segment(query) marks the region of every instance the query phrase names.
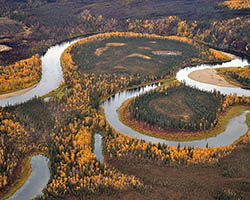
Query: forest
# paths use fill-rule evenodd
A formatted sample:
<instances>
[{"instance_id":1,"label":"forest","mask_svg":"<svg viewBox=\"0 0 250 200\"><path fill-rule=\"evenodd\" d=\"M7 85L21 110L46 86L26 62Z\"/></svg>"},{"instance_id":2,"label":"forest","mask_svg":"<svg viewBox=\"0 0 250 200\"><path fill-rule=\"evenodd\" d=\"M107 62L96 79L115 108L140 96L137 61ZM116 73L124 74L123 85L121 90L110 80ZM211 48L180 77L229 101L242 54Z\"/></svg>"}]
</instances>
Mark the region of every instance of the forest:
<instances>
[{"instance_id":1,"label":"forest","mask_svg":"<svg viewBox=\"0 0 250 200\"><path fill-rule=\"evenodd\" d=\"M223 102L223 97L215 93L203 92L199 90L184 86L180 86L173 84L169 88L158 91L155 90L144 95L139 96L132 102L128 109L132 117L139 121L143 121L150 125L156 125L162 128L178 129L189 130L199 130L208 129L212 127L216 126L217 121L218 111L221 107Z\"/></svg>"},{"instance_id":2,"label":"forest","mask_svg":"<svg viewBox=\"0 0 250 200\"><path fill-rule=\"evenodd\" d=\"M218 72L224 76L230 81L234 84L238 85L243 88L250 88L250 70L249 66L247 66L243 68L232 68L234 67L222 69L217 69Z\"/></svg>"},{"instance_id":3,"label":"forest","mask_svg":"<svg viewBox=\"0 0 250 200\"><path fill-rule=\"evenodd\" d=\"M14 64L6 66L0 66L0 75L1 73L0 82L0 94L2 94L22 89L27 88L39 82L41 78L42 70L41 60L38 54L36 54L30 58L17 62Z\"/></svg>"},{"instance_id":4,"label":"forest","mask_svg":"<svg viewBox=\"0 0 250 200\"><path fill-rule=\"evenodd\" d=\"M128 0L124 1L104 0L0 0L0 44L11 48L0 52L0 94L11 92L26 88L39 82L42 76L42 55L53 45L76 38L81 37L79 41L67 47L60 58L63 78L58 88L44 96L34 98L26 102L11 106L0 107L0 199L7 199L26 181L30 173L30 158L35 155L43 155L49 159L50 176L46 187L42 189L42 195L35 197L36 200L69 199L235 199L248 199L250 195L250 177L249 173L250 159L250 114L245 111L250 109L250 96L224 95L217 91L207 92L198 90L176 80L176 74L180 69L205 63L213 64L222 63L234 59L220 50L250 58L250 29L249 0L226 0L162 1ZM112 101L113 96L127 90L153 84L162 84L156 89L125 102L118 113L128 126L138 125L141 129L150 129L150 136L158 137L156 130L171 132L166 137L172 139L186 139L195 136L203 138L217 128L222 131L232 117L241 116L245 112L244 118L247 132L231 145L213 147L208 145L204 147L184 146L179 145L174 146L146 141L117 131L108 123L102 105L107 100ZM236 82L245 88L249 88L249 66L240 69L229 68L222 71L227 80ZM94 152L95 147L94 134L102 135L102 152L105 158L103 163L98 160Z\"/></svg>"},{"instance_id":5,"label":"forest","mask_svg":"<svg viewBox=\"0 0 250 200\"><path fill-rule=\"evenodd\" d=\"M11 52L0 53L0 64L12 64L21 59L26 59L37 53L40 55L44 53L49 46L58 42L86 34L116 31L128 31L149 33L153 33L161 35L176 35L188 37L200 41L205 42L217 47L224 49L228 49L243 53L247 56L250 50L249 31L249 8L237 9L230 9L219 1L210 0L206 1L199 0L188 2L184 0L176 2L171 0L165 1L137 1L139 0L117 2L112 0L99 2L83 0L65 1L58 0L54 1L36 0L38 1L26 0L22 1L12 0L1 0L0 3L0 28L0 44L5 44L13 48ZM248 5L247 0L237 1L231 2L243 2ZM114 12L119 6L119 12ZM136 12L139 7L141 12Z\"/></svg>"}]
</instances>

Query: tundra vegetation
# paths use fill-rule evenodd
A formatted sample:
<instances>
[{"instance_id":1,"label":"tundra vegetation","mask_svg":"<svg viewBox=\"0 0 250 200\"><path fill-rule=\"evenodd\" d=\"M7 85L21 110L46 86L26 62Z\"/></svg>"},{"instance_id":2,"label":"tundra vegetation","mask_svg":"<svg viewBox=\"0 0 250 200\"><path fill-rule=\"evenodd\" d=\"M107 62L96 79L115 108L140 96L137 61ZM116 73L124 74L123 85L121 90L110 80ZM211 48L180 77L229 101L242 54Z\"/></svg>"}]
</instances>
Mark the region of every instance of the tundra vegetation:
<instances>
[{"instance_id":1,"label":"tundra vegetation","mask_svg":"<svg viewBox=\"0 0 250 200\"><path fill-rule=\"evenodd\" d=\"M210 0L206 1L196 0L191 2L181 1L154 1L154 6L148 1L90 1L44 0L30 1L0 0L0 13L4 18L0 18L0 44L9 46L13 50L0 52L1 75L11 73L11 80L22 80L14 86L6 78L3 85L11 86L10 90L22 88L24 80L40 80L40 61L36 59L37 67L25 60L26 64L20 65L21 60L30 58L37 53L40 55L46 51L48 47L58 42L81 35L92 33L118 31L130 31L123 33L119 32L97 35L84 39L78 43L69 47L63 54L61 61L65 80L59 95L55 95L47 102L37 98L19 105L0 108L0 194L3 198L8 196L25 181L21 175L22 166L27 166L28 157L37 153L42 153L50 159L50 179L41 197L35 199L81 199L86 198L99 199L104 198L113 199L124 198L153 199L160 198L245 199L250 196L249 185L250 131L235 144L229 146L212 148L176 147L149 143L117 132L106 122L100 104L103 100L124 89L172 78L178 69L191 64L224 61L230 59L218 51L207 47L203 44L235 50L248 55L250 50L249 31L249 8L229 9L226 2ZM171 129L209 129L218 124L218 112L226 112L234 106L243 104L245 106L234 110L238 112L249 108L249 97L223 96L217 93L211 94L201 92L176 82L176 86L163 88L152 92L167 99L169 94L178 96L177 90L182 96L189 91L201 97L191 105L192 99L189 95L185 107L191 110L188 116L175 116L172 111L172 118L182 118L184 121ZM93 152L93 135L96 131L103 135L105 162L100 164ZM197 122L195 126L183 125L189 119L195 121L198 115L204 116L207 120ZM207 117L199 104L212 108ZM250 125L250 117L248 113L247 118L248 127ZM118 5L121 12L115 12ZM163 115L171 111L165 110ZM4 86L4 91L9 90ZM217 103L212 103L212 98Z\"/></svg>"}]
</instances>

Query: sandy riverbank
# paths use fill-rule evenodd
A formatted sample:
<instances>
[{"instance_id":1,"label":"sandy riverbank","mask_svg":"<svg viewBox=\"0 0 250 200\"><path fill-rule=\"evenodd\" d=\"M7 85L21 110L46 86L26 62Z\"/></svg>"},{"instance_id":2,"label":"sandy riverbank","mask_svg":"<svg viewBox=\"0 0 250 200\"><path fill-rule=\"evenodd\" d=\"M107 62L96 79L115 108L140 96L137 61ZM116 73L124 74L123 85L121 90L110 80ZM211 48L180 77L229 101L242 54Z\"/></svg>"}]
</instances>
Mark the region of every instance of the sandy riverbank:
<instances>
[{"instance_id":1,"label":"sandy riverbank","mask_svg":"<svg viewBox=\"0 0 250 200\"><path fill-rule=\"evenodd\" d=\"M204 83L211 84L218 86L225 87L237 88L237 87L227 82L222 76L218 75L216 70L214 69L201 69L203 70L198 70L190 73L188 76L191 79L200 82Z\"/></svg>"},{"instance_id":2,"label":"sandy riverbank","mask_svg":"<svg viewBox=\"0 0 250 200\"><path fill-rule=\"evenodd\" d=\"M0 52L8 51L12 50L12 48L8 46L4 45L0 45Z\"/></svg>"},{"instance_id":3,"label":"sandy riverbank","mask_svg":"<svg viewBox=\"0 0 250 200\"><path fill-rule=\"evenodd\" d=\"M0 100L3 99L12 97L17 96L19 96L29 91L37 86L39 84L36 84L32 86L24 89L13 92L8 93L0 95Z\"/></svg>"}]
</instances>

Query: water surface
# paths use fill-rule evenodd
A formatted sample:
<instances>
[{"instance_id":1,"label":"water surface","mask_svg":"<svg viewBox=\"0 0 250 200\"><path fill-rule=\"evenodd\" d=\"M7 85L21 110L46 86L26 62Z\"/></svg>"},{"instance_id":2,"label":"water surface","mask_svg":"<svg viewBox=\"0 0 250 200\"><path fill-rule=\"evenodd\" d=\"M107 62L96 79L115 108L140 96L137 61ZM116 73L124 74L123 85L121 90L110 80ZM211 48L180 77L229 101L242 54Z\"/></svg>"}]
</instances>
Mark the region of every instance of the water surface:
<instances>
[{"instance_id":1,"label":"water surface","mask_svg":"<svg viewBox=\"0 0 250 200\"><path fill-rule=\"evenodd\" d=\"M37 155L32 157L30 162L32 171L29 177L21 188L18 189L12 196L7 199L10 200L26 200L31 199L39 195L42 195L42 191L46 186L49 180L50 176L50 172L48 166L49 159L46 157L42 155Z\"/></svg>"},{"instance_id":2,"label":"water surface","mask_svg":"<svg viewBox=\"0 0 250 200\"><path fill-rule=\"evenodd\" d=\"M235 67L243 67L249 65L249 63L246 59L242 59L238 57L229 62L227 62L220 64L212 65L206 64L200 65L193 67L187 67L183 69L180 70L176 75L177 80L184 82L189 86L195 87L201 90L210 91L217 90L221 92L221 94L229 95L236 94L239 96L245 95L246 96L250 96L250 90L239 88L223 87L205 83L202 83L189 78L188 76L191 72L204 69L214 69L218 68Z\"/></svg>"},{"instance_id":3,"label":"water surface","mask_svg":"<svg viewBox=\"0 0 250 200\"><path fill-rule=\"evenodd\" d=\"M21 95L7 98L0 100L0 106L5 107L3 106L19 104L27 101L35 97L39 97L44 95L53 90L59 87L61 81L63 81L63 74L60 62L61 55L66 48L71 44L79 40L80 39L76 39L69 42L64 42L51 47L48 49L44 56L41 57L42 63L42 76L40 81L36 87Z\"/></svg>"},{"instance_id":4,"label":"water surface","mask_svg":"<svg viewBox=\"0 0 250 200\"><path fill-rule=\"evenodd\" d=\"M97 160L101 162L102 164L104 160L104 158L102 150L103 149L102 144L102 137L101 135L96 133L95 136L95 144L94 153L96 156Z\"/></svg>"}]
</instances>

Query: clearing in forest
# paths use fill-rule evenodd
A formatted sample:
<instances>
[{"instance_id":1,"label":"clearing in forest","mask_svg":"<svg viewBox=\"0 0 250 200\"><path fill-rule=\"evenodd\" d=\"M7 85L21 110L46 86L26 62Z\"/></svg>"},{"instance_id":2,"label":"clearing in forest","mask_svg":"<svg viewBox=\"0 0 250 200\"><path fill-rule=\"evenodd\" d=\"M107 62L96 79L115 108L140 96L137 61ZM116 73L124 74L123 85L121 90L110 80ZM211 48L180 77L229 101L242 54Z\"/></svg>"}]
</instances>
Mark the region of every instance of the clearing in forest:
<instances>
[{"instance_id":1,"label":"clearing in forest","mask_svg":"<svg viewBox=\"0 0 250 200\"><path fill-rule=\"evenodd\" d=\"M146 75L166 75L171 73L190 62L194 58L201 59L200 50L193 45L175 40L170 40L165 38L161 38L133 37L111 36L113 37L92 39L89 41L82 44L80 43L73 46L71 50L71 54L75 65L79 66L79 69L84 72L94 72L98 73L109 72L119 72L138 73ZM177 56L161 56L163 55L179 55Z\"/></svg>"}]
</instances>

